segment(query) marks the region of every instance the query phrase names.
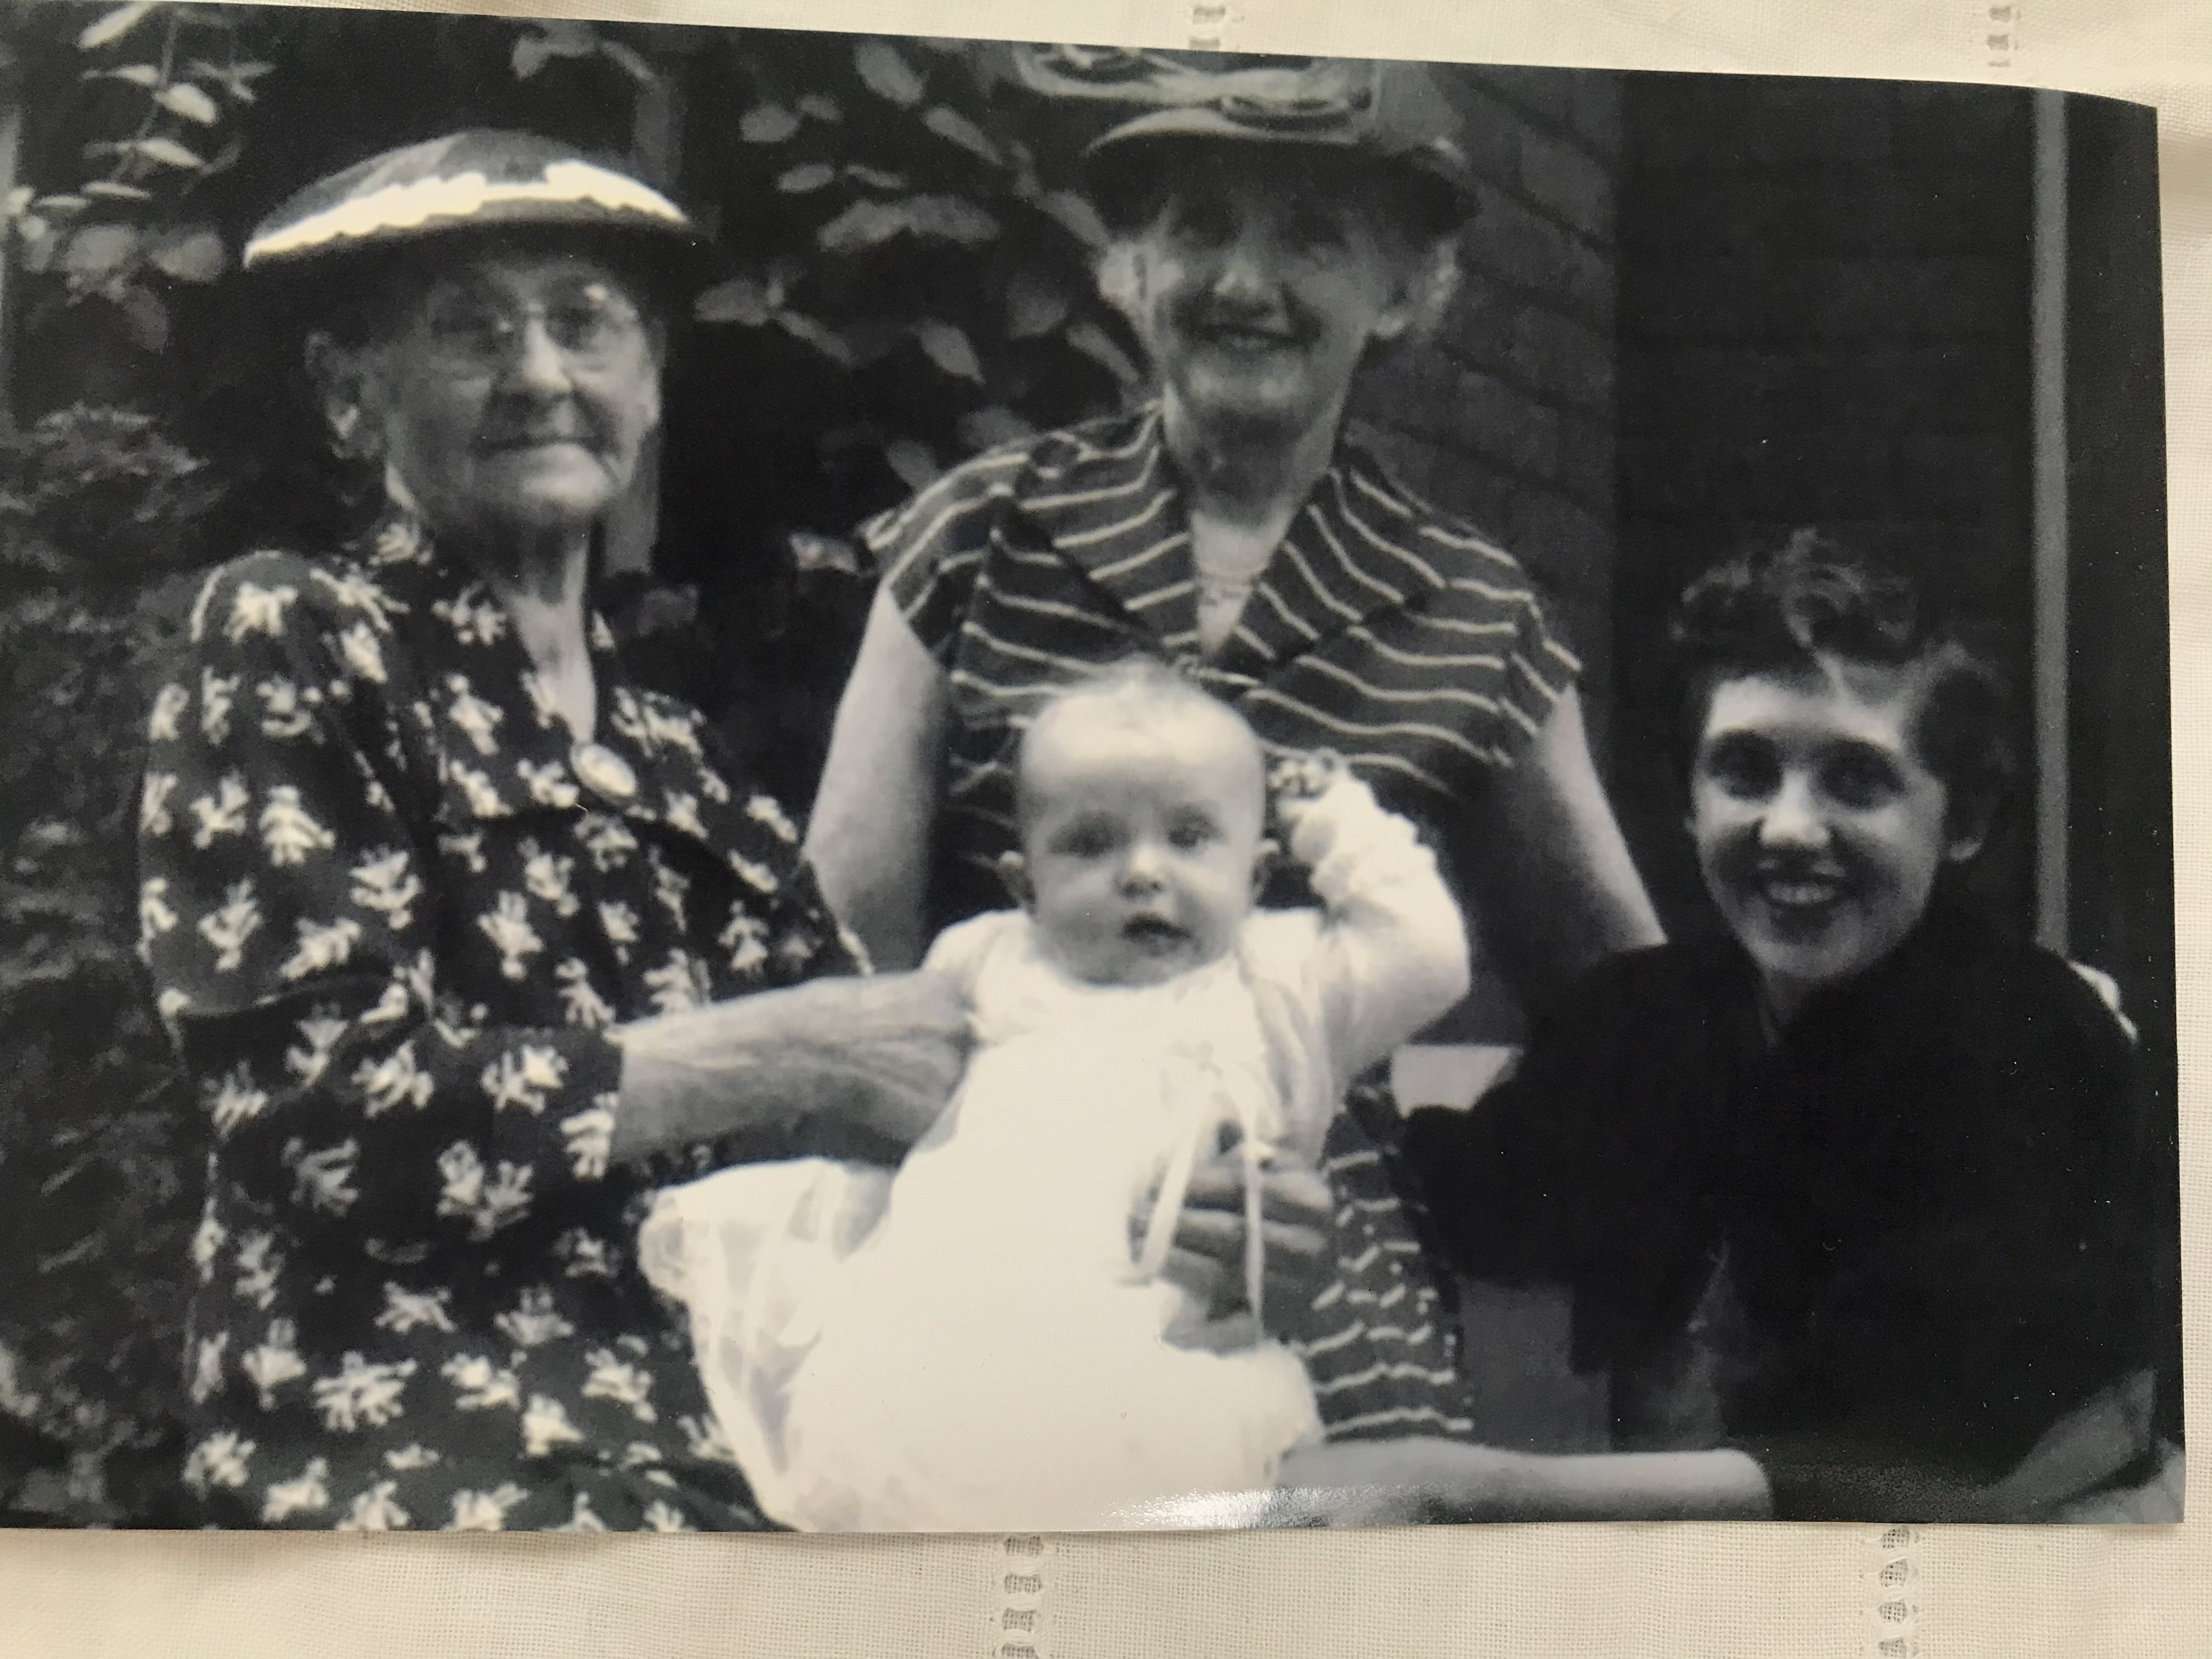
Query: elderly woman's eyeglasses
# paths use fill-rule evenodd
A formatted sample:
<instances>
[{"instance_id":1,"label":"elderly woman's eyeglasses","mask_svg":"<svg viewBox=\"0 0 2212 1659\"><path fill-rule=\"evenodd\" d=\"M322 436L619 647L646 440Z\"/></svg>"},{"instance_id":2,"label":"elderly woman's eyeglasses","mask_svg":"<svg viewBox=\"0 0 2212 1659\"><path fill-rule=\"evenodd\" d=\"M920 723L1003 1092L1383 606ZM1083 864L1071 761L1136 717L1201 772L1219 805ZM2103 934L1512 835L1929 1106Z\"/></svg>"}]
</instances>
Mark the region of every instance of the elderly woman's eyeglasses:
<instances>
[{"instance_id":1,"label":"elderly woman's eyeglasses","mask_svg":"<svg viewBox=\"0 0 2212 1659\"><path fill-rule=\"evenodd\" d=\"M538 319L550 342L572 362L587 367L603 364L635 348L644 334L644 321L635 305L611 286L594 281L561 289L544 298L528 301L480 291L451 291L433 296L422 314L422 335L434 356L447 367L461 373L490 374L510 362L520 348L529 321Z\"/></svg>"}]
</instances>

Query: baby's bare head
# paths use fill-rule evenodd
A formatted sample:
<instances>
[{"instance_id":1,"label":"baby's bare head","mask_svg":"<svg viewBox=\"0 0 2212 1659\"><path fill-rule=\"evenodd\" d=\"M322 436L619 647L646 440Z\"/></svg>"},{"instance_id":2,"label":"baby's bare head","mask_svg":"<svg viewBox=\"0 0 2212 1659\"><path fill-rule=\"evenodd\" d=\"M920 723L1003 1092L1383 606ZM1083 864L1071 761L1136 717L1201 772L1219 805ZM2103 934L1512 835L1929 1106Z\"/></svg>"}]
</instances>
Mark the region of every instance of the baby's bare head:
<instances>
[{"instance_id":1,"label":"baby's bare head","mask_svg":"<svg viewBox=\"0 0 2212 1659\"><path fill-rule=\"evenodd\" d=\"M1234 802L1264 820L1266 800L1265 764L1258 738L1240 713L1176 670L1151 658L1137 658L1110 666L1053 694L1041 707L1023 734L1016 761L1017 817L1025 834L1039 799L1063 783L1071 766L1079 770L1112 757L1132 756L1170 766L1180 761L1195 763L1225 805Z\"/></svg>"},{"instance_id":2,"label":"baby's bare head","mask_svg":"<svg viewBox=\"0 0 2212 1659\"><path fill-rule=\"evenodd\" d=\"M1035 918L1049 951L1075 976L1096 984L1152 984L1224 955L1254 902L1265 863L1266 780L1260 743L1239 714L1191 682L1157 662L1119 665L1049 699L1026 730L1017 762L1017 811L1023 850L1006 861L1009 881Z\"/></svg>"}]
</instances>

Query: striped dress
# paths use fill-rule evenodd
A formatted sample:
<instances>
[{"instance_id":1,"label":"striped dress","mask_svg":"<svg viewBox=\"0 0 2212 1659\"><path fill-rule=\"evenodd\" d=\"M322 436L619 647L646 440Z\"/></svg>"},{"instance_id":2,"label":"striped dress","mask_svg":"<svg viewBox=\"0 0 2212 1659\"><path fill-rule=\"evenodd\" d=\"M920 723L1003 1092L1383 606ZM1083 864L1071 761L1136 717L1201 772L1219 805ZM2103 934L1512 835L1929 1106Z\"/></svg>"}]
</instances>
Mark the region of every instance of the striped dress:
<instances>
[{"instance_id":1,"label":"striped dress","mask_svg":"<svg viewBox=\"0 0 2212 1659\"><path fill-rule=\"evenodd\" d=\"M1354 443L1345 442L1290 526L1222 646L1205 651L1186 510L1155 405L998 449L975 459L861 531L905 619L948 674L947 767L926 914L933 931L1005 902L994 861L1014 843L1013 763L1022 726L1045 697L1103 663L1144 653L1173 662L1239 709L1271 750L1332 749L1441 853L1493 773L1514 765L1580 667L1549 629L1526 573L1509 554L1413 497ZM1469 1431L1455 1368L1456 1329L1430 1274L1389 1163L1395 1109L1379 1085L1359 1088L1332 1131L1327 1170L1338 1197L1339 1273L1291 1340L1305 1358L1333 1437ZM1269 903L1310 902L1301 888L1269 893Z\"/></svg>"}]
</instances>

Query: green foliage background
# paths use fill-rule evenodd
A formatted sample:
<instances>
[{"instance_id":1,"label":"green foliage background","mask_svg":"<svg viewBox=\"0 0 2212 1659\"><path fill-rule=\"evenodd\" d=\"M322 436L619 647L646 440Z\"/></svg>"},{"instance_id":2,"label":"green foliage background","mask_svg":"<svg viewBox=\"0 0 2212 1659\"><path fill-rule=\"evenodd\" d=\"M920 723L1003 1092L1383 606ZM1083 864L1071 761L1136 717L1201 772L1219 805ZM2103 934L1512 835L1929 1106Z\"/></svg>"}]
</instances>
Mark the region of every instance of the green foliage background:
<instances>
[{"instance_id":1,"label":"green foliage background","mask_svg":"<svg viewBox=\"0 0 2212 1659\"><path fill-rule=\"evenodd\" d=\"M266 540L324 541L366 507L366 492L331 460L297 398L296 347L229 264L248 227L293 188L376 150L470 125L533 129L626 158L679 199L715 236L720 271L672 351L653 557L610 585L635 663L705 708L765 779L796 806L807 802L872 580L847 538L854 524L982 447L1114 406L1139 386L1131 346L1096 295L1089 267L1103 230L1069 179L1083 131L1052 119L1022 88L1007 48L964 43L203 5L44 3L0 15L0 107L23 88L13 176L0 173L0 1519L43 1523L162 1524L170 1510L189 1241L200 1194L198 1110L173 1070L137 966L133 841L145 696L202 566Z\"/></svg>"}]
</instances>

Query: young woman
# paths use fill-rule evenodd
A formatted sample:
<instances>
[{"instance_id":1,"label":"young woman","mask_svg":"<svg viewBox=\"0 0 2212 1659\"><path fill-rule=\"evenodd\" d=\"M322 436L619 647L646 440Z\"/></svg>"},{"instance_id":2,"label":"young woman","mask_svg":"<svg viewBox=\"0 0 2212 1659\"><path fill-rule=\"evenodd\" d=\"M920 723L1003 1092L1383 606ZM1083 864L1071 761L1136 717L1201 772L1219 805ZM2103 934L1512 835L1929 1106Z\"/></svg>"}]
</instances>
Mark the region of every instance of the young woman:
<instances>
[{"instance_id":1,"label":"young woman","mask_svg":"<svg viewBox=\"0 0 2212 1659\"><path fill-rule=\"evenodd\" d=\"M1534 1033L1517 1076L1467 1114L1416 1114L1405 1151L1459 1266L1483 1277L1559 1280L1573 1286L1576 1360L1624 1376L1674 1364L1695 1317L1722 1452L1659 1464L1470 1457L1457 1447L1397 1448L1395 1463L1312 1462L1299 1480L1396 1483L1449 1512L1620 1513L1635 1506L1623 1480L1658 1468L1692 1491L1758 1474L1739 1494L1785 1518L1984 1521L2049 1518L2087 1486L2120 1478L2143 1423L2101 1431L2082 1416L2094 1400L2136 1401L2158 1355L2159 1197L2130 1035L2086 976L2051 952L2008 941L1944 894L1945 875L1979 851L2009 777L1996 676L1905 581L1818 537L1806 535L1711 571L1687 591L1675 629L1687 673L1688 825L1723 934L1623 956L1593 973L1556 1021Z\"/></svg>"}]
</instances>

